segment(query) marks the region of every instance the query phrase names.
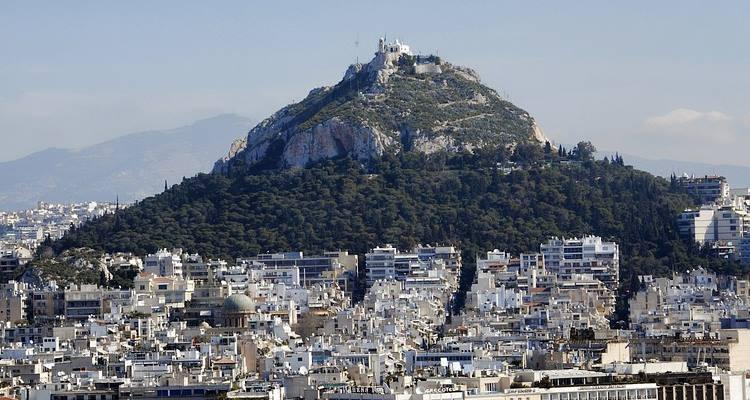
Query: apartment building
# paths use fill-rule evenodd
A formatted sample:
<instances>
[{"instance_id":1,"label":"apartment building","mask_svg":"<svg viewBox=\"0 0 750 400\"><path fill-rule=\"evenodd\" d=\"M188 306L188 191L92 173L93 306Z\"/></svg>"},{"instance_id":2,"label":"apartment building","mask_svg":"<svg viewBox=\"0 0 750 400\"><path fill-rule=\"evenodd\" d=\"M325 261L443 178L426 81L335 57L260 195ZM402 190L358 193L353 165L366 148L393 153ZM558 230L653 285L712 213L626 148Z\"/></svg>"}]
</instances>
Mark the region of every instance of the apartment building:
<instances>
[{"instance_id":1,"label":"apartment building","mask_svg":"<svg viewBox=\"0 0 750 400\"><path fill-rule=\"evenodd\" d=\"M631 341L630 347L633 358L650 359L656 359L668 361L686 361L689 367L696 367L705 364L715 366L727 371L743 371L750 370L750 329L721 329L715 338L694 339L668 338L638 338Z\"/></svg>"},{"instance_id":2,"label":"apartment building","mask_svg":"<svg viewBox=\"0 0 750 400\"><path fill-rule=\"evenodd\" d=\"M368 287L372 285L375 281L385 279L392 279L404 281L410 276L432 269L437 262L455 277L460 276L462 261L460 251L452 246L425 246L419 245L407 252L402 252L389 244L372 249L365 256L365 266Z\"/></svg>"},{"instance_id":3,"label":"apartment building","mask_svg":"<svg viewBox=\"0 0 750 400\"><path fill-rule=\"evenodd\" d=\"M678 218L678 227L681 235L685 240L689 240L699 244L728 243L739 246L741 241L747 234L750 229L750 216L744 208L738 208L731 206L705 205L696 210L687 209Z\"/></svg>"},{"instance_id":4,"label":"apartment building","mask_svg":"<svg viewBox=\"0 0 750 400\"><path fill-rule=\"evenodd\" d=\"M302 252L267 253L258 255L254 257L243 257L236 260L237 264L247 264L258 263L263 264L270 268L276 267L281 268L297 267L300 281L303 287L309 287L319 283L336 283L347 291L351 290L352 283L357 276L358 256L350 254L346 251L325 252L321 255L306 255Z\"/></svg>"},{"instance_id":5,"label":"apartment building","mask_svg":"<svg viewBox=\"0 0 750 400\"><path fill-rule=\"evenodd\" d=\"M721 176L711 176L707 175L702 177L688 176L682 176L677 179L677 183L686 191L699 199L702 204L718 203L729 197L730 192L730 188L725 177Z\"/></svg>"},{"instance_id":6,"label":"apartment building","mask_svg":"<svg viewBox=\"0 0 750 400\"><path fill-rule=\"evenodd\" d=\"M183 275L183 266L181 258L182 253L182 249L174 249L170 251L166 249L161 249L154 254L147 255L144 260L144 271L159 276L179 276Z\"/></svg>"},{"instance_id":7,"label":"apartment building","mask_svg":"<svg viewBox=\"0 0 750 400\"><path fill-rule=\"evenodd\" d=\"M612 291L617 291L619 279L619 247L616 243L603 241L601 237L595 236L586 236L582 238L553 238L540 245L540 252L543 256L545 269L558 276L560 280L570 280L575 275L587 274L602 282Z\"/></svg>"}]
</instances>

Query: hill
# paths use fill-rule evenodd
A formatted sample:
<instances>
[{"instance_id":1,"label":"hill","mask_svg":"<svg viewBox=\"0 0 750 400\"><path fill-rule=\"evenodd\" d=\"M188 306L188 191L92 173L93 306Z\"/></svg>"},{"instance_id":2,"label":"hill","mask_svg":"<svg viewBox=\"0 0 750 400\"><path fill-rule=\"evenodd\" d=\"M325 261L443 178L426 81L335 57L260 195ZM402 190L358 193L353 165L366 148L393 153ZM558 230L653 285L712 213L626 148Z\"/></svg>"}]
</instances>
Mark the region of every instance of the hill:
<instances>
[{"instance_id":1,"label":"hill","mask_svg":"<svg viewBox=\"0 0 750 400\"><path fill-rule=\"evenodd\" d=\"M700 264L723 272L738 273L738 268L724 261L701 258L697 249L687 247L678 237L674 217L691 201L686 195L671 191L666 180L621 165L595 161L573 164L527 160L524 168L508 173L496 167L497 153L465 155L403 153L398 156L386 156L367 168L349 158L321 163L310 168L277 173L224 175L201 174L131 207L82 226L54 244L55 252L81 247L112 251L152 252L161 247L178 246L207 255L228 258L272 251L346 249L360 254L377 245L390 242L405 249L417 243L453 243L463 249L466 266L462 281L466 289L473 278L473 259L482 252L497 248L517 252L534 250L548 236L572 236L593 233L621 243L622 258L621 282L626 293L637 273L662 274Z\"/></svg>"},{"instance_id":2,"label":"hill","mask_svg":"<svg viewBox=\"0 0 750 400\"><path fill-rule=\"evenodd\" d=\"M249 129L250 121L244 117L226 114L199 121L187 126L169 130L134 133L78 150L52 148L35 153L17 160L0 163L0 179L3 183L3 189L0 193L0 209L8 210L34 207L38 201L63 202L88 201L94 200L113 201L118 195L121 201L131 201L143 198L163 190L164 180L175 182L199 172L210 170L214 160L222 154L227 143Z\"/></svg>"},{"instance_id":3,"label":"hill","mask_svg":"<svg viewBox=\"0 0 750 400\"><path fill-rule=\"evenodd\" d=\"M211 257L231 258L265 252L298 250L308 252L343 249L360 254L387 242L407 249L418 243L450 243L461 247L465 261L458 303L473 279L475 256L496 248L518 253L535 250L547 237L595 234L621 244L621 299L626 299L638 273L661 274L698 265L737 274L739 267L724 260L709 259L679 239L675 216L691 203L691 199L663 179L624 165L622 159L594 161L594 146L581 142L571 151L553 149L529 115L480 84L471 70L450 65L434 57L422 61L409 54L407 48L391 54L381 42L376 58L368 64L351 66L342 81L334 87L315 90L302 102L286 107L251 130L247 137L234 143L228 156L216 163L213 174L200 174L112 215L108 215L75 229L46 249L58 254L71 249L86 247L101 251L125 251L143 254L165 247L176 246ZM617 310L626 310L624 300Z\"/></svg>"},{"instance_id":4,"label":"hill","mask_svg":"<svg viewBox=\"0 0 750 400\"><path fill-rule=\"evenodd\" d=\"M227 157L217 161L214 171L225 173L235 165L275 168L302 167L321 160L345 155L364 161L401 151L415 151L427 154L442 151L472 151L479 148L503 146L510 147L520 143L544 144L547 139L528 113L502 98L492 89L481 84L478 76L473 70L445 62L438 57L412 55L408 47L398 42L386 45L381 39L378 50L370 63L350 65L341 81L333 86L313 89L303 101L283 108L251 130L246 137L234 143Z\"/></svg>"}]
</instances>

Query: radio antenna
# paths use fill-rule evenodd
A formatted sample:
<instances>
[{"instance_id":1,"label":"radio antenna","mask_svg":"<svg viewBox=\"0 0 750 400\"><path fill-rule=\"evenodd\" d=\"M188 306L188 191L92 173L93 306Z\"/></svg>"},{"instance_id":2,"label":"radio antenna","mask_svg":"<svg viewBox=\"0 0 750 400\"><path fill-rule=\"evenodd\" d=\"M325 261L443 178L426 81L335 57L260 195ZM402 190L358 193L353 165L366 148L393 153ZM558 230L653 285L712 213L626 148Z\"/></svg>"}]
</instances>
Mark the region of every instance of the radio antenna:
<instances>
[{"instance_id":1,"label":"radio antenna","mask_svg":"<svg viewBox=\"0 0 750 400\"><path fill-rule=\"evenodd\" d=\"M356 64L359 64L358 58L359 44L359 33L357 33L356 38L354 44L355 44L356 60Z\"/></svg>"}]
</instances>

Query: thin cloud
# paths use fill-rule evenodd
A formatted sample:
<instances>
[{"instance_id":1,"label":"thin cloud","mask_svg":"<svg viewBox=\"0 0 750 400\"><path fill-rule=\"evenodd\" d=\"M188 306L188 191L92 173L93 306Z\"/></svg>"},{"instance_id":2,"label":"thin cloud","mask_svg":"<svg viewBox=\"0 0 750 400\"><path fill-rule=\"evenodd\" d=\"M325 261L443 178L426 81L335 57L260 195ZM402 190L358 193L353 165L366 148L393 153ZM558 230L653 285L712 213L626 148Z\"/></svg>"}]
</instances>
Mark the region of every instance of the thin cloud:
<instances>
[{"instance_id":1,"label":"thin cloud","mask_svg":"<svg viewBox=\"0 0 750 400\"><path fill-rule=\"evenodd\" d=\"M737 164L744 163L743 144L747 142L746 129L743 125L742 117L735 117L725 112L719 111L702 111L685 108L677 108L665 114L653 116L643 120L640 135L640 143L646 143L650 145L640 147L643 153L649 153L653 157L663 157L684 160L711 162L731 162ZM719 159L718 154L723 155Z\"/></svg>"},{"instance_id":2,"label":"thin cloud","mask_svg":"<svg viewBox=\"0 0 750 400\"><path fill-rule=\"evenodd\" d=\"M720 111L701 111L685 108L678 108L663 115L655 116L646 119L645 125L655 128L661 128L682 127L699 123L705 123L724 122L731 121L732 117Z\"/></svg>"}]
</instances>

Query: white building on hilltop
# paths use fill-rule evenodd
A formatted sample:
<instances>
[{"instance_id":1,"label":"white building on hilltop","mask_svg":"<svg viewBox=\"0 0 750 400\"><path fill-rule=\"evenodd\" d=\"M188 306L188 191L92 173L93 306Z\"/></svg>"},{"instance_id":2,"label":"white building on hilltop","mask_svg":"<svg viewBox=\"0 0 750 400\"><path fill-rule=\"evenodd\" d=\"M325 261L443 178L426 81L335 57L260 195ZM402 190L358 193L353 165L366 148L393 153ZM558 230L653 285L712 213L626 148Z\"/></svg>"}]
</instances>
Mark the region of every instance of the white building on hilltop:
<instances>
[{"instance_id":1,"label":"white building on hilltop","mask_svg":"<svg viewBox=\"0 0 750 400\"><path fill-rule=\"evenodd\" d=\"M382 78L387 80L387 76L394 71L398 62L402 55L406 55L410 56L411 52L409 46L398 41L387 43L385 39L379 38L378 47L373 60L368 64L368 68L375 71L379 71L380 74L383 74Z\"/></svg>"},{"instance_id":2,"label":"white building on hilltop","mask_svg":"<svg viewBox=\"0 0 750 400\"><path fill-rule=\"evenodd\" d=\"M399 56L402 54L411 55L410 47L406 44L402 43L397 39L391 43L386 43L385 38L380 38L378 45L378 53L383 53L394 54Z\"/></svg>"}]
</instances>

